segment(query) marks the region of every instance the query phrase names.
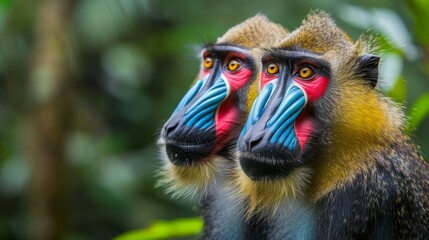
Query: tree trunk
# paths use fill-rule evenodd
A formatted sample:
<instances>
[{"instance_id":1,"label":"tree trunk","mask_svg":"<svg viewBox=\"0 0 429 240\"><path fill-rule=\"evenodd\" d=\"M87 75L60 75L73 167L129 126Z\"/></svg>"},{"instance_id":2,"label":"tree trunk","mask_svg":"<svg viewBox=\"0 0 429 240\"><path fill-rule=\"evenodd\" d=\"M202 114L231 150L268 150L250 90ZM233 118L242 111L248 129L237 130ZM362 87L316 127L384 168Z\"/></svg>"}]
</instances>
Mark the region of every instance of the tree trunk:
<instances>
[{"instance_id":1,"label":"tree trunk","mask_svg":"<svg viewBox=\"0 0 429 240\"><path fill-rule=\"evenodd\" d=\"M60 239L64 238L67 210L66 198L67 163L65 153L65 143L68 126L67 119L71 119L68 103L70 69L69 54L71 50L68 35L68 21L71 10L71 0L40 0L38 7L34 33L34 50L31 61L29 76L29 91L30 95L28 99L32 102L31 108L25 119L26 129L26 153L31 165L30 202L30 234L29 238L39 240Z\"/></svg>"}]
</instances>

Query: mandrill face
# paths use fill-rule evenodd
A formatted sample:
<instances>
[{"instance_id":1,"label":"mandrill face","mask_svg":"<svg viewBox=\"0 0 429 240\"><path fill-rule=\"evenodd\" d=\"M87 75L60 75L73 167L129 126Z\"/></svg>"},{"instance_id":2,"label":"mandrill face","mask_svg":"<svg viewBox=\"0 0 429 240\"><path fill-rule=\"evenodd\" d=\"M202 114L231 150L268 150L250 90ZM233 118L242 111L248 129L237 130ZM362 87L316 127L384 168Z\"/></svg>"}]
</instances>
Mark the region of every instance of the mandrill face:
<instances>
[{"instance_id":1,"label":"mandrill face","mask_svg":"<svg viewBox=\"0 0 429 240\"><path fill-rule=\"evenodd\" d=\"M198 79L182 99L171 116L162 129L161 136L161 142L168 158L171 163L178 166L189 167L205 164L213 155L217 155L227 142L235 138L236 132L241 126L242 119L245 117L246 103L239 100L247 98L246 92L255 78L255 67L253 59L245 48L231 45L213 45L205 48L201 54L202 65Z\"/></svg>"},{"instance_id":2,"label":"mandrill face","mask_svg":"<svg viewBox=\"0 0 429 240\"><path fill-rule=\"evenodd\" d=\"M262 58L263 68L261 75L261 87L263 87L252 108L247 122L238 141L238 149L241 153L240 164L244 172L253 180L272 179L285 177L297 167L303 166L304 162L300 160L303 153L308 150L307 144L311 135L317 135L317 130L321 128L322 123L313 110L314 106L325 93L329 82L330 70L329 63L325 61L315 53L299 49L287 50L278 49L274 52L267 54Z\"/></svg>"},{"instance_id":3,"label":"mandrill face","mask_svg":"<svg viewBox=\"0 0 429 240\"><path fill-rule=\"evenodd\" d=\"M201 51L201 69L197 80L182 99L169 119L162 128L160 142L161 151L167 160L165 167L167 178L174 189L195 191L205 189L214 176L218 168L223 163L215 156L222 156L228 158L228 146L234 145L248 112L249 107L253 100L251 96L256 96L257 89L256 82L256 64L248 48L230 44L218 44L208 46Z\"/></svg>"}]
</instances>

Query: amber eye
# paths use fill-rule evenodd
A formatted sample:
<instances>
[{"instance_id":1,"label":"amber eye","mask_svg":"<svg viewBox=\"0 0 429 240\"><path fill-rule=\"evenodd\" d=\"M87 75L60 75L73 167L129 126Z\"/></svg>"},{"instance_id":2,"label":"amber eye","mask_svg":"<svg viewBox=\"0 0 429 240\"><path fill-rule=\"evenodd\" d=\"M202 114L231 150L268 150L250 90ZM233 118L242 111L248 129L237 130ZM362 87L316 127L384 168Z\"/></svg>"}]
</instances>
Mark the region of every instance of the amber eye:
<instances>
[{"instance_id":1,"label":"amber eye","mask_svg":"<svg viewBox=\"0 0 429 240\"><path fill-rule=\"evenodd\" d=\"M270 62L266 67L266 73L270 75L273 75L278 73L279 71L279 67L278 63L273 61L274 62Z\"/></svg>"},{"instance_id":2,"label":"amber eye","mask_svg":"<svg viewBox=\"0 0 429 240\"><path fill-rule=\"evenodd\" d=\"M209 69L213 67L213 58L209 56L204 58L204 64L203 62L204 68Z\"/></svg>"},{"instance_id":3,"label":"amber eye","mask_svg":"<svg viewBox=\"0 0 429 240\"><path fill-rule=\"evenodd\" d=\"M231 62L230 60L227 67L229 71L234 71L238 70L241 66L240 62L236 59L232 59Z\"/></svg>"},{"instance_id":4,"label":"amber eye","mask_svg":"<svg viewBox=\"0 0 429 240\"><path fill-rule=\"evenodd\" d=\"M307 66L304 66L300 68L298 73L299 77L303 79L307 79L312 78L315 74L315 73L312 68Z\"/></svg>"}]
</instances>

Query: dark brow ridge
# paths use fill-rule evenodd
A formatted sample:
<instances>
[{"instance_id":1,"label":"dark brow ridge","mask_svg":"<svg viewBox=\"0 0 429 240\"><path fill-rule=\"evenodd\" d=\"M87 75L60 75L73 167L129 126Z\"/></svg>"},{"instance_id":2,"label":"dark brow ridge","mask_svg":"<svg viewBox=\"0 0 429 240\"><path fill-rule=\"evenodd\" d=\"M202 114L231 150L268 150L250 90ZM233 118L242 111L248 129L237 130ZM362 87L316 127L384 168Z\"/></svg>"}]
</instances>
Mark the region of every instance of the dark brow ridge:
<instances>
[{"instance_id":1,"label":"dark brow ridge","mask_svg":"<svg viewBox=\"0 0 429 240\"><path fill-rule=\"evenodd\" d=\"M216 44L206 45L204 48L208 51L215 54L225 54L229 52L235 52L249 56L248 50L250 49L241 46L229 44L222 43L224 44Z\"/></svg>"}]
</instances>

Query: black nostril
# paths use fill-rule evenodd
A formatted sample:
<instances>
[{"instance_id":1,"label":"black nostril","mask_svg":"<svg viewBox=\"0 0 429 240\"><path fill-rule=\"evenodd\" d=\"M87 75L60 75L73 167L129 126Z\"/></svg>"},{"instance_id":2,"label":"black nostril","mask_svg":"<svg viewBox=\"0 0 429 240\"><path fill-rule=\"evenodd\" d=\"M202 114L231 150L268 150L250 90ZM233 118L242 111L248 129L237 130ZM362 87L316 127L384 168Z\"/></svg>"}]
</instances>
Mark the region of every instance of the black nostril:
<instances>
[{"instance_id":1,"label":"black nostril","mask_svg":"<svg viewBox=\"0 0 429 240\"><path fill-rule=\"evenodd\" d=\"M260 135L258 136L257 136L247 141L246 142L247 147L250 151L251 150L255 148L262 142L263 136L264 135Z\"/></svg>"},{"instance_id":2,"label":"black nostril","mask_svg":"<svg viewBox=\"0 0 429 240\"><path fill-rule=\"evenodd\" d=\"M173 133L178 126L179 125L178 122L173 122L175 123L167 123L164 127L164 135L167 137Z\"/></svg>"},{"instance_id":3,"label":"black nostril","mask_svg":"<svg viewBox=\"0 0 429 240\"><path fill-rule=\"evenodd\" d=\"M239 151L250 151L255 150L255 148L259 146L262 143L264 135L262 134L257 135L259 136L250 135L252 136L245 136L243 140L241 141L239 140L237 144L237 147Z\"/></svg>"}]
</instances>

